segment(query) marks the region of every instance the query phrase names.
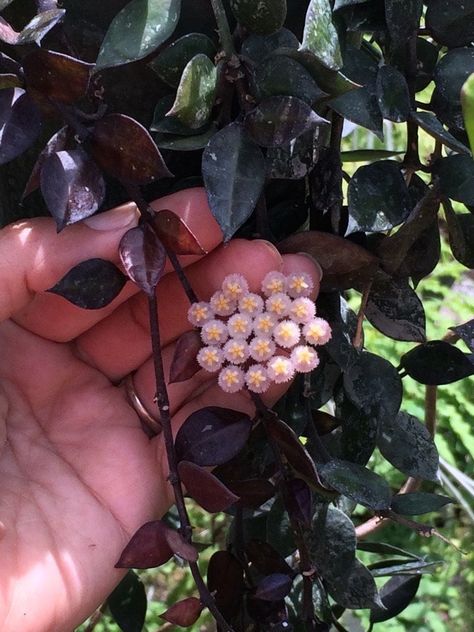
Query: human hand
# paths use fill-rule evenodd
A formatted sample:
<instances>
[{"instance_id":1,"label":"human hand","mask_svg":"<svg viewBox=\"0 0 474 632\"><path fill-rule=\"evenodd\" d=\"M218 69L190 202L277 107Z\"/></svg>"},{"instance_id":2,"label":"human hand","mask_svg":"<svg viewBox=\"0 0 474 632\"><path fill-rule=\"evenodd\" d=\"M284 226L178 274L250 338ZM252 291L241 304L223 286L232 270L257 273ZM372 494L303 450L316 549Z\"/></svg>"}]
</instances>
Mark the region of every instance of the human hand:
<instances>
[{"instance_id":1,"label":"human hand","mask_svg":"<svg viewBox=\"0 0 474 632\"><path fill-rule=\"evenodd\" d=\"M173 502L172 488L167 481L167 462L162 438L147 439L119 381L133 371L135 388L144 405L154 414L154 385L146 299L130 282L109 306L95 311L82 310L46 291L79 262L96 256L118 263L118 245L122 235L138 221L134 205L129 204L67 228L57 236L53 220L43 218L19 222L0 231L0 517L0 629L5 632L69 632L79 625L109 594L125 572L113 567L133 533L145 522L161 517ZM183 218L209 254L203 257L181 257L194 290L205 301L219 285L226 274L237 271L245 275L254 290L269 270L306 271L312 275L317 289L320 275L309 258L296 255L281 256L268 242L235 240L223 247L220 230L209 212L203 189L190 189L156 201L154 209L169 208ZM169 386L174 431L193 411L208 405L224 406L254 414L254 406L246 393L228 394L218 389L214 375L201 371L190 380ZM188 302L175 274L169 268L158 287L164 364L168 373L176 338L190 327L186 318ZM283 394L288 385L273 385L263 398L271 405Z\"/></svg>"}]
</instances>

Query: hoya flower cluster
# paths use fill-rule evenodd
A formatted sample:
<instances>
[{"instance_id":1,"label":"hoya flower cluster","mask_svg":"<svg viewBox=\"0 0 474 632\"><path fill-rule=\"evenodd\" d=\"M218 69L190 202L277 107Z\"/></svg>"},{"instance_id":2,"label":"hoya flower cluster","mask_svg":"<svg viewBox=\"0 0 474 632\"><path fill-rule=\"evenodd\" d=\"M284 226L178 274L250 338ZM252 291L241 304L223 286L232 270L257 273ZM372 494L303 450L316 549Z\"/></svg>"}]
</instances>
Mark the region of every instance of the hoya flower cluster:
<instances>
[{"instance_id":1,"label":"hoya flower cluster","mask_svg":"<svg viewBox=\"0 0 474 632\"><path fill-rule=\"evenodd\" d=\"M225 278L220 289L212 295L209 302L199 302L192 304L188 312L188 318L191 324L200 328L203 345L198 354L197 359L201 367L210 372L218 372L218 383L225 392L234 393L245 387L256 393L264 393L271 384L288 382L297 373L306 373L316 368L320 361L314 347L327 343L331 337L330 325L323 319L316 317L315 303L309 298L313 288L312 278L307 273L292 273L287 276L275 271L267 274L262 282L261 295L250 292L246 279L241 274L231 274Z\"/></svg>"}]
</instances>

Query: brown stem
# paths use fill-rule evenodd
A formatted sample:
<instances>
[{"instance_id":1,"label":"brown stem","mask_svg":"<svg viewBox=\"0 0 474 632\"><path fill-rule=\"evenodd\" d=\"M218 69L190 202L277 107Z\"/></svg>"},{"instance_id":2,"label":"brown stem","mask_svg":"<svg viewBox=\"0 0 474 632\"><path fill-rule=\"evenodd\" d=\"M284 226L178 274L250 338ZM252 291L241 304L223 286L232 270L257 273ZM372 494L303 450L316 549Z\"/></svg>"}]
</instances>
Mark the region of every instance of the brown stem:
<instances>
[{"instance_id":1,"label":"brown stem","mask_svg":"<svg viewBox=\"0 0 474 632\"><path fill-rule=\"evenodd\" d=\"M199 300L192 287L176 254L170 249L166 248L167 254L173 267L182 286L187 296L190 303L195 303Z\"/></svg>"},{"instance_id":2,"label":"brown stem","mask_svg":"<svg viewBox=\"0 0 474 632\"><path fill-rule=\"evenodd\" d=\"M231 33L225 10L221 0L211 0L211 4L217 24L219 35L223 50L227 58L230 59L235 54L235 50Z\"/></svg>"},{"instance_id":3,"label":"brown stem","mask_svg":"<svg viewBox=\"0 0 474 632\"><path fill-rule=\"evenodd\" d=\"M97 624L101 622L104 616L105 604L103 604L99 609L95 611L91 617L90 617L88 626L85 630L85 632L93 632L95 629Z\"/></svg>"},{"instance_id":4,"label":"brown stem","mask_svg":"<svg viewBox=\"0 0 474 632\"><path fill-rule=\"evenodd\" d=\"M363 343L363 323L365 315L365 312L370 293L371 288L373 283L373 279L370 279L366 284L362 296L358 315L357 319L357 323L356 330L353 341L353 346L358 350L362 349Z\"/></svg>"}]
</instances>

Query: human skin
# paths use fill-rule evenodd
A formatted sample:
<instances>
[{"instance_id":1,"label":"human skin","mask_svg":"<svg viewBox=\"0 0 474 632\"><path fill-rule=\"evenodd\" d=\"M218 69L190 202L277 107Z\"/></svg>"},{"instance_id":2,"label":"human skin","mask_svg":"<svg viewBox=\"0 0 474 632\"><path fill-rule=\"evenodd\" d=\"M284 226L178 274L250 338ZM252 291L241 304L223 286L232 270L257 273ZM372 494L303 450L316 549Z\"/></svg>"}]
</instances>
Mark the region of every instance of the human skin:
<instances>
[{"instance_id":1,"label":"human skin","mask_svg":"<svg viewBox=\"0 0 474 632\"><path fill-rule=\"evenodd\" d=\"M113 567L131 536L144 522L161 517L173 502L171 487L167 481L167 461L161 436L148 440L136 414L127 401L121 380L132 371L137 392L152 412L154 388L146 300L130 282L110 305L100 310L83 310L44 290L53 286L71 267L88 258L98 257L118 263L117 247L123 234L138 222L134 205L127 205L65 229L57 236L53 220L44 218L18 222L0 231L0 629L5 632L70 632L90 615L112 590L125 573ZM203 189L190 189L156 201L154 208L167 208L182 216L209 254L203 257L181 257L181 261L199 298L206 301L228 273L237 271L245 275L255 291L269 270L306 271L313 276L316 294L321 274L309 258L297 255L281 256L268 242L236 240L223 246L221 233L208 208ZM212 374L201 371L190 380L169 387L174 433L191 412L208 405L224 406L254 414L254 406L246 393L226 394L219 389ZM187 298L169 265L157 291L166 375L173 355L174 341L190 327L186 320ZM285 391L286 385L276 385L264 395L266 403L273 404Z\"/></svg>"}]
</instances>

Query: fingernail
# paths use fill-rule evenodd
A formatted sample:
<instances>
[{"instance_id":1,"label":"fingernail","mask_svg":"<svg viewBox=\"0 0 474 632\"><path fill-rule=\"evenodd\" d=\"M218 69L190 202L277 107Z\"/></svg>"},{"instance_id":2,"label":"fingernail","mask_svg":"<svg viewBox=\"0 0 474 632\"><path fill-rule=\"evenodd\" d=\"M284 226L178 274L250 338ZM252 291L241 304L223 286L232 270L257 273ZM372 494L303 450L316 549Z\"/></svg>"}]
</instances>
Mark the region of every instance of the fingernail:
<instances>
[{"instance_id":1,"label":"fingernail","mask_svg":"<svg viewBox=\"0 0 474 632\"><path fill-rule=\"evenodd\" d=\"M93 216L85 219L83 223L92 229L100 231L112 231L122 229L137 223L138 219L138 212L136 206L133 204L126 204L126 205Z\"/></svg>"},{"instance_id":2,"label":"fingernail","mask_svg":"<svg viewBox=\"0 0 474 632\"><path fill-rule=\"evenodd\" d=\"M258 243L263 245L268 248L268 249L272 254L272 256L277 256L281 261L281 254L278 250L275 245L268 241L263 239L256 239L255 238L254 243Z\"/></svg>"},{"instance_id":3,"label":"fingernail","mask_svg":"<svg viewBox=\"0 0 474 632\"><path fill-rule=\"evenodd\" d=\"M320 264L319 263L313 256L306 252L298 252L297 255L302 256L307 258L311 261L318 271L320 276L319 280L321 281L321 280L323 276L323 270Z\"/></svg>"}]
</instances>

